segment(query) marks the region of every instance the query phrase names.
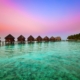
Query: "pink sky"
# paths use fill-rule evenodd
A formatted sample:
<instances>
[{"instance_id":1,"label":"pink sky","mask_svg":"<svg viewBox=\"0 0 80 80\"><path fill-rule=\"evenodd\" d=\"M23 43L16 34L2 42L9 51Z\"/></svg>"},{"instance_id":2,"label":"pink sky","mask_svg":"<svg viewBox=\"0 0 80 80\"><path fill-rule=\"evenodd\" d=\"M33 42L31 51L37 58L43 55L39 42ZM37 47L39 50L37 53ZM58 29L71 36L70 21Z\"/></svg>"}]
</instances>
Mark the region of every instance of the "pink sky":
<instances>
[{"instance_id":1,"label":"pink sky","mask_svg":"<svg viewBox=\"0 0 80 80\"><path fill-rule=\"evenodd\" d=\"M67 10L69 11L68 14L63 16L59 17L52 15L53 16L48 18L40 15L40 16L32 14L30 11L24 9L22 6L18 5L17 5L14 3L2 1L0 1L0 36L3 38L7 35L11 33L12 35L16 37L22 34L23 35L27 38L29 35L33 35L35 37L39 35L43 36L42 37L46 36L46 35L50 37L51 36L60 36L63 38L61 39L66 39L69 34L73 34L78 33L80 32L80 12L76 11L71 11Z\"/></svg>"}]
</instances>

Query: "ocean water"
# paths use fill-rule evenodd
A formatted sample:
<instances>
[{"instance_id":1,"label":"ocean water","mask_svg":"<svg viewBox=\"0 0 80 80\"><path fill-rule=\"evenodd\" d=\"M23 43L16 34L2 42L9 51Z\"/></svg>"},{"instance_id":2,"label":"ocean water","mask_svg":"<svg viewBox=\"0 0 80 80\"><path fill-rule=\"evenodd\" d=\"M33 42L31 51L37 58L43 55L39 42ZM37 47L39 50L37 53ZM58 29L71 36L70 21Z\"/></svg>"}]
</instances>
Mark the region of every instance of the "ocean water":
<instances>
[{"instance_id":1,"label":"ocean water","mask_svg":"<svg viewBox=\"0 0 80 80\"><path fill-rule=\"evenodd\" d=\"M36 42L32 43L20 44L10 45L0 46L0 80L80 80L80 42L74 42L63 41L59 42L46 42L38 43Z\"/></svg>"}]
</instances>

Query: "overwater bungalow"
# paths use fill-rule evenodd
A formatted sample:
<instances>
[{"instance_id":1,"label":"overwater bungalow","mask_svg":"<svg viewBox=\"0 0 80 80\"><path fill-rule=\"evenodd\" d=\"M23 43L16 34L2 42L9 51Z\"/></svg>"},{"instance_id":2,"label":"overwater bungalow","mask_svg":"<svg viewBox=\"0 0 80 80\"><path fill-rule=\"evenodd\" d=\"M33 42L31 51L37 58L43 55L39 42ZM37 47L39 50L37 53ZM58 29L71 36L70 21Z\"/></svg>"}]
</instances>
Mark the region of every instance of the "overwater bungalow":
<instances>
[{"instance_id":1,"label":"overwater bungalow","mask_svg":"<svg viewBox=\"0 0 80 80\"><path fill-rule=\"evenodd\" d=\"M55 38L52 36L50 39L50 41L55 41Z\"/></svg>"},{"instance_id":2,"label":"overwater bungalow","mask_svg":"<svg viewBox=\"0 0 80 80\"><path fill-rule=\"evenodd\" d=\"M1 45L1 36L0 38L0 47Z\"/></svg>"},{"instance_id":3,"label":"overwater bungalow","mask_svg":"<svg viewBox=\"0 0 80 80\"><path fill-rule=\"evenodd\" d=\"M25 43L25 37L22 35L20 35L17 39L18 42L21 43Z\"/></svg>"},{"instance_id":4,"label":"overwater bungalow","mask_svg":"<svg viewBox=\"0 0 80 80\"><path fill-rule=\"evenodd\" d=\"M57 41L61 41L61 36L60 38L59 36L54 39Z\"/></svg>"},{"instance_id":5,"label":"overwater bungalow","mask_svg":"<svg viewBox=\"0 0 80 80\"><path fill-rule=\"evenodd\" d=\"M30 35L27 40L27 41L32 42L35 40L33 36L31 35Z\"/></svg>"},{"instance_id":6,"label":"overwater bungalow","mask_svg":"<svg viewBox=\"0 0 80 80\"><path fill-rule=\"evenodd\" d=\"M36 41L41 42L42 41L42 37L40 36L39 35L36 39Z\"/></svg>"},{"instance_id":7,"label":"overwater bungalow","mask_svg":"<svg viewBox=\"0 0 80 80\"><path fill-rule=\"evenodd\" d=\"M15 39L10 33L9 36L8 34L5 38L5 42L7 43L11 43L10 44L14 43Z\"/></svg>"},{"instance_id":8,"label":"overwater bungalow","mask_svg":"<svg viewBox=\"0 0 80 80\"><path fill-rule=\"evenodd\" d=\"M46 35L43 39L43 41L49 41L49 39Z\"/></svg>"}]
</instances>

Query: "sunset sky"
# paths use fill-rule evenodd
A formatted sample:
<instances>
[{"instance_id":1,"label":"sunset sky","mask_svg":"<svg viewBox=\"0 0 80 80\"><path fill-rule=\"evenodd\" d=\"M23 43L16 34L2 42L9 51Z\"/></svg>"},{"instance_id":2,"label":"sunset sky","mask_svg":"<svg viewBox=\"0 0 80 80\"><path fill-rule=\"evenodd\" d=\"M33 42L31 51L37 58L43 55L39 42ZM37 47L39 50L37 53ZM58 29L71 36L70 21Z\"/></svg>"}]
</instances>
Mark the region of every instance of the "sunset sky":
<instances>
[{"instance_id":1,"label":"sunset sky","mask_svg":"<svg viewBox=\"0 0 80 80\"><path fill-rule=\"evenodd\" d=\"M23 35L27 38L29 35L33 35L34 37L38 37L36 36L41 35L42 37L46 36L46 35L50 37L51 36L55 36L53 37L60 36L61 36L62 39L66 39L68 35L79 33L80 33L80 0L0 0L0 35L1 39L2 39L9 34L11 34L16 38L20 35L22 34Z\"/></svg>"}]
</instances>

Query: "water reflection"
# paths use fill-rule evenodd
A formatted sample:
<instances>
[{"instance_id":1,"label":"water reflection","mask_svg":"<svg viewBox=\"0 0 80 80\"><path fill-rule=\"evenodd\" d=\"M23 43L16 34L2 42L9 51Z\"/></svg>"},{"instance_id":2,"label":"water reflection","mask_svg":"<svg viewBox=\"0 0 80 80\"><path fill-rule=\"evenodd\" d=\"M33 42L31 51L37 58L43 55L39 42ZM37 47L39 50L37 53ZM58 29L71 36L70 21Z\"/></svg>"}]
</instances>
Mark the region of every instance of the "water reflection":
<instances>
[{"instance_id":1,"label":"water reflection","mask_svg":"<svg viewBox=\"0 0 80 80\"><path fill-rule=\"evenodd\" d=\"M13 56L15 52L15 45L13 44L8 45L10 44L6 45L5 46L5 50L6 56L10 57L14 57Z\"/></svg>"},{"instance_id":2,"label":"water reflection","mask_svg":"<svg viewBox=\"0 0 80 80\"><path fill-rule=\"evenodd\" d=\"M34 44L35 42L34 41L30 42L29 41L26 43L30 44Z\"/></svg>"},{"instance_id":3,"label":"water reflection","mask_svg":"<svg viewBox=\"0 0 80 80\"><path fill-rule=\"evenodd\" d=\"M42 49L43 42L37 42L36 45L37 51L41 51Z\"/></svg>"},{"instance_id":4,"label":"water reflection","mask_svg":"<svg viewBox=\"0 0 80 80\"><path fill-rule=\"evenodd\" d=\"M35 42L28 42L27 47L26 51L27 49L27 53L33 53L34 49Z\"/></svg>"},{"instance_id":5,"label":"water reflection","mask_svg":"<svg viewBox=\"0 0 80 80\"><path fill-rule=\"evenodd\" d=\"M4 46L5 47L0 47L0 52L1 50L0 55L0 80L21 80L19 79L24 80L79 80L80 78L80 49L79 50L80 46L80 43L77 43L73 42L75 43L61 42L38 42L40 43L35 42L37 43L33 42L35 43L20 44ZM5 59L5 56L7 56L10 58ZM4 58L2 56L3 54ZM15 58L12 58L13 57Z\"/></svg>"}]
</instances>

